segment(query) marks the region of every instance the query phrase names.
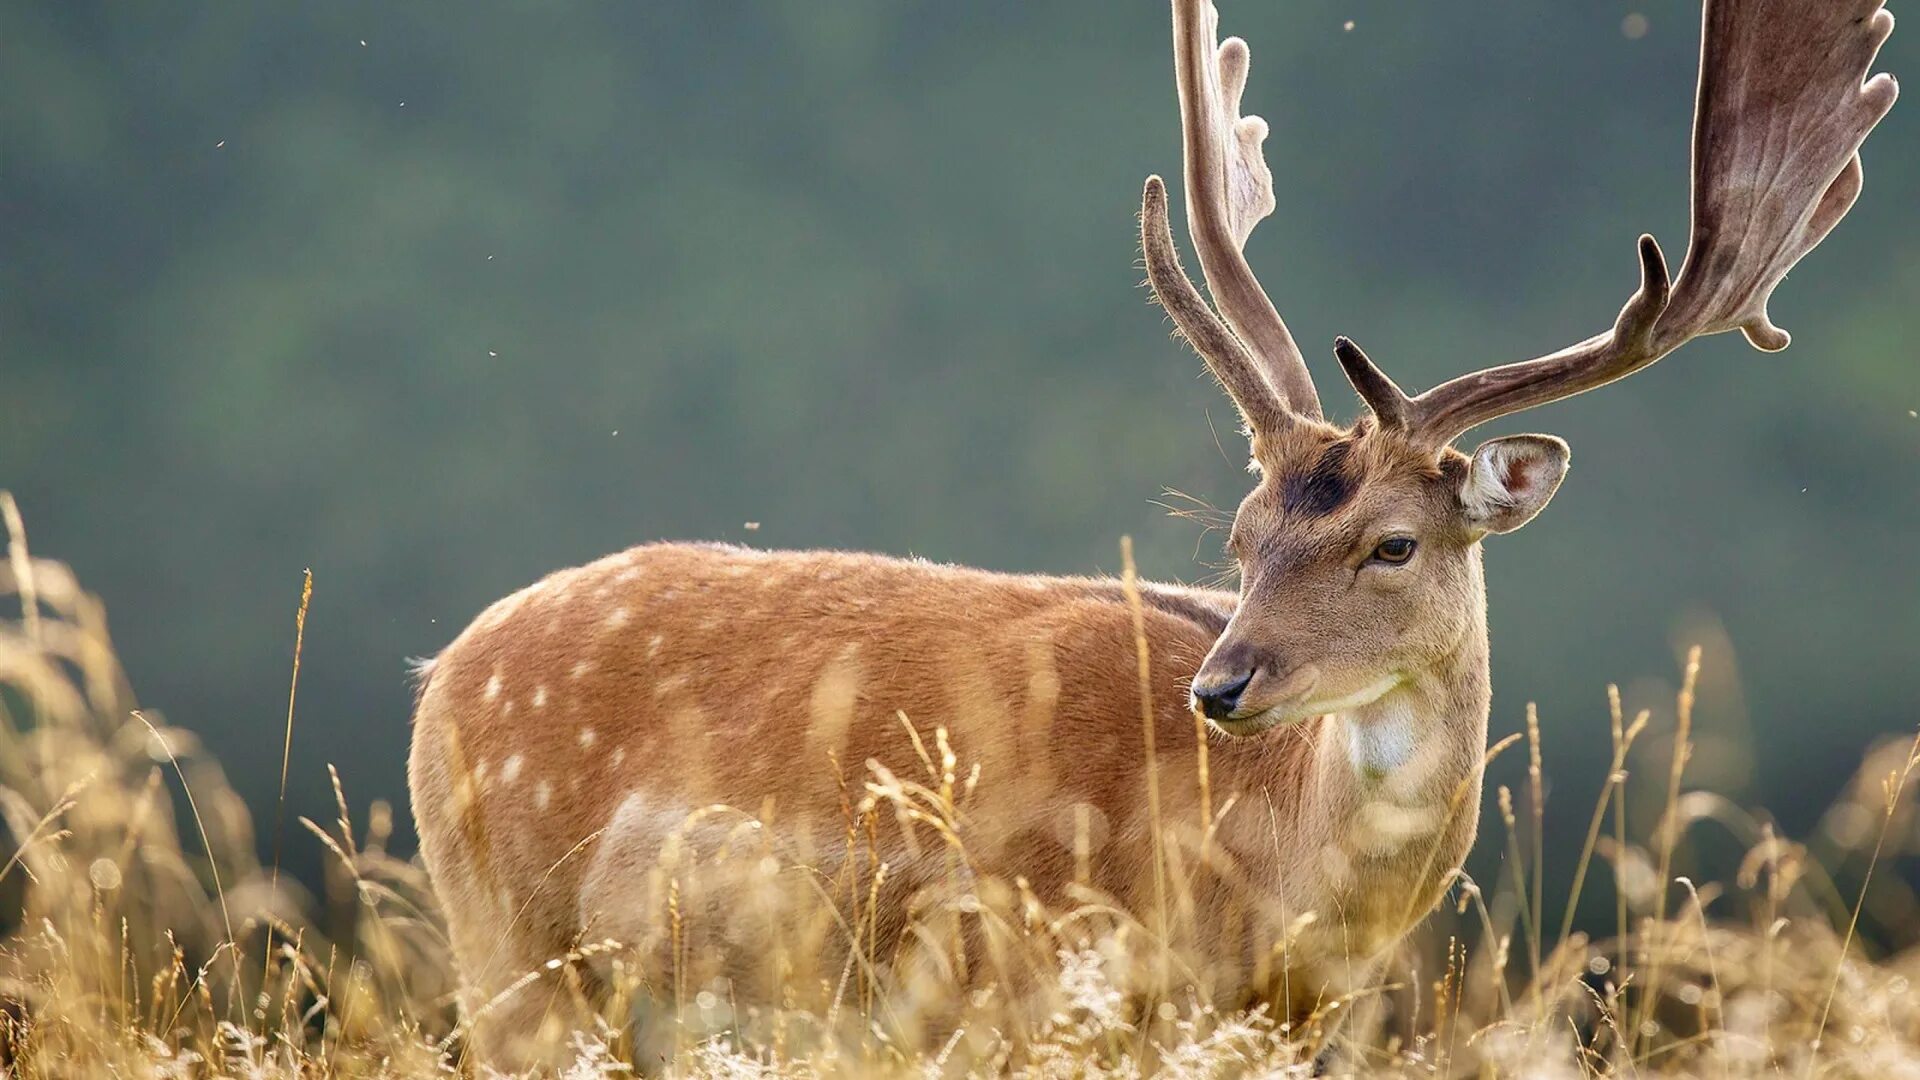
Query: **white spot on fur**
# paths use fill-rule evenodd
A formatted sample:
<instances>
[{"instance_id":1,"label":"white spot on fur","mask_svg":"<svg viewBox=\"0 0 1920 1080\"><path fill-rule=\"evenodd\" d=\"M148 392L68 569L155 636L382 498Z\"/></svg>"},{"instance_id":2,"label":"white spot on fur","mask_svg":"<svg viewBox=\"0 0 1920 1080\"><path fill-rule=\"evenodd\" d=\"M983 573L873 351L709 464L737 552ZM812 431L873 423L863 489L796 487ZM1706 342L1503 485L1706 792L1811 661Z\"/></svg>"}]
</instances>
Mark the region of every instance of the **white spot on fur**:
<instances>
[{"instance_id":1,"label":"white spot on fur","mask_svg":"<svg viewBox=\"0 0 1920 1080\"><path fill-rule=\"evenodd\" d=\"M1089 854L1099 852L1104 848L1111 834L1111 826L1107 815L1097 807L1085 802L1074 802L1059 807L1052 815L1051 825L1054 839L1067 851L1075 851L1083 842Z\"/></svg>"},{"instance_id":2,"label":"white spot on fur","mask_svg":"<svg viewBox=\"0 0 1920 1080\"><path fill-rule=\"evenodd\" d=\"M549 781L542 780L536 785L534 796L536 807L541 810L548 809L551 799L551 786Z\"/></svg>"},{"instance_id":3,"label":"white spot on fur","mask_svg":"<svg viewBox=\"0 0 1920 1080\"><path fill-rule=\"evenodd\" d=\"M577 680L581 678L591 670L593 664L584 660L574 662L570 671L570 678Z\"/></svg>"},{"instance_id":4,"label":"white spot on fur","mask_svg":"<svg viewBox=\"0 0 1920 1080\"><path fill-rule=\"evenodd\" d=\"M631 617L628 608L620 607L613 610L607 617L605 623L607 628L616 630L625 626Z\"/></svg>"},{"instance_id":5,"label":"white spot on fur","mask_svg":"<svg viewBox=\"0 0 1920 1080\"><path fill-rule=\"evenodd\" d=\"M655 634L649 640L646 651L646 655L650 659L657 657L664 640L663 635Z\"/></svg>"},{"instance_id":6,"label":"white spot on fur","mask_svg":"<svg viewBox=\"0 0 1920 1080\"><path fill-rule=\"evenodd\" d=\"M583 748L588 748L592 746L597 739L597 733L593 727L583 727L578 734L578 741Z\"/></svg>"},{"instance_id":7,"label":"white spot on fur","mask_svg":"<svg viewBox=\"0 0 1920 1080\"><path fill-rule=\"evenodd\" d=\"M617 748L612 756L611 764L617 768L622 765L627 755L626 748Z\"/></svg>"},{"instance_id":8,"label":"white spot on fur","mask_svg":"<svg viewBox=\"0 0 1920 1080\"><path fill-rule=\"evenodd\" d=\"M524 760L521 755L515 754L506 759L502 767L502 779L509 784L516 782L524 766Z\"/></svg>"},{"instance_id":9,"label":"white spot on fur","mask_svg":"<svg viewBox=\"0 0 1920 1080\"><path fill-rule=\"evenodd\" d=\"M547 688L543 685L537 685L531 700L531 706L536 709L544 708L548 699L548 695Z\"/></svg>"},{"instance_id":10,"label":"white spot on fur","mask_svg":"<svg viewBox=\"0 0 1920 1080\"><path fill-rule=\"evenodd\" d=\"M669 676L656 683L654 690L656 698L683 689L689 682L688 676L683 673Z\"/></svg>"},{"instance_id":11,"label":"white spot on fur","mask_svg":"<svg viewBox=\"0 0 1920 1080\"><path fill-rule=\"evenodd\" d=\"M503 716L511 716L514 710L514 702L511 700L507 700L502 703L501 712Z\"/></svg>"},{"instance_id":12,"label":"white spot on fur","mask_svg":"<svg viewBox=\"0 0 1920 1080\"><path fill-rule=\"evenodd\" d=\"M1386 855L1436 831L1439 825L1438 815L1433 809L1401 806L1385 801L1374 800L1363 804L1356 815L1350 830L1349 847L1360 853L1377 856Z\"/></svg>"},{"instance_id":13,"label":"white spot on fur","mask_svg":"<svg viewBox=\"0 0 1920 1080\"><path fill-rule=\"evenodd\" d=\"M501 675L497 669L490 677L485 688L485 696L488 701L497 700L504 684Z\"/></svg>"},{"instance_id":14,"label":"white spot on fur","mask_svg":"<svg viewBox=\"0 0 1920 1080\"><path fill-rule=\"evenodd\" d=\"M1328 883L1334 890L1344 890L1350 887L1353 879L1353 867L1351 859L1335 844L1330 843L1322 846L1320 854L1324 873Z\"/></svg>"},{"instance_id":15,"label":"white spot on fur","mask_svg":"<svg viewBox=\"0 0 1920 1080\"><path fill-rule=\"evenodd\" d=\"M854 713L858 693L864 674L858 646L857 642L847 644L826 667L814 683L809 702L809 760L824 760L828 751L838 752L844 749L846 734Z\"/></svg>"}]
</instances>

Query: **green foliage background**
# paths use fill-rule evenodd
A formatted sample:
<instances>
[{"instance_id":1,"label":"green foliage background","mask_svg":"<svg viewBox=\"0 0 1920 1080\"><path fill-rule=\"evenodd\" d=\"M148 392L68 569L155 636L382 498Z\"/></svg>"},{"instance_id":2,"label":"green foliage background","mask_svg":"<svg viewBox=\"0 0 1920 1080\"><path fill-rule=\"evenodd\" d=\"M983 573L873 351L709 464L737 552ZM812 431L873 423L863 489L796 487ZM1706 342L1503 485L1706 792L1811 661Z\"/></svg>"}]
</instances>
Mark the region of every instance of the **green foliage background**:
<instances>
[{"instance_id":1,"label":"green foliage background","mask_svg":"<svg viewBox=\"0 0 1920 1080\"><path fill-rule=\"evenodd\" d=\"M1199 579L1219 544L1151 504L1168 487L1232 508L1244 485L1229 409L1139 290L1134 215L1143 176L1178 171L1179 139L1161 2L818 0L514 4L386 3L151 5L12 1L0 30L0 480L19 495L37 550L67 559L109 601L122 654L148 703L209 736L264 819L272 804L300 569L317 574L295 748L293 811L327 806L323 761L339 762L357 796L403 797L408 704L402 657L434 652L487 602L551 569L660 536L868 548L1012 569L1114 571L1119 534L1133 533L1154 576ZM1626 383L1490 430L1551 429L1573 442L1577 466L1551 511L1520 535L1489 544L1498 733L1540 702L1563 828L1579 828L1606 742L1603 683L1659 707L1683 642L1709 645L1697 778L1806 826L1875 736L1913 725L1920 591L1911 545L1920 522L1920 254L1912 205L1920 173L1920 107L1908 101L1873 136L1862 204L1775 298L1774 315L1798 340L1777 357L1715 338ZM1408 387L1556 347L1604 327L1634 284L1633 235L1649 229L1680 257L1697 7L1684 2L1225 0L1224 25L1254 44L1249 109L1269 118L1281 208L1251 242L1252 259L1312 356L1330 411L1350 416L1352 399L1320 344L1349 332ZM1881 68L1920 73L1920 33L1908 28L1882 53Z\"/></svg>"}]
</instances>

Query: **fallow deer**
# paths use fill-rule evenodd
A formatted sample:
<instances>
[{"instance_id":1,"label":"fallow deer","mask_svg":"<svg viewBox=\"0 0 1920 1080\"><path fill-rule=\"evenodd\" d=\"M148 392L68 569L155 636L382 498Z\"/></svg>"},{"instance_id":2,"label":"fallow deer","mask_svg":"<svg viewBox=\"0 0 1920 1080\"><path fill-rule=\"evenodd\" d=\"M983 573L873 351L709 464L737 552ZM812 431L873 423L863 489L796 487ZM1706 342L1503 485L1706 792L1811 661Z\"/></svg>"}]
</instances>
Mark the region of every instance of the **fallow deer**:
<instances>
[{"instance_id":1,"label":"fallow deer","mask_svg":"<svg viewBox=\"0 0 1920 1080\"><path fill-rule=\"evenodd\" d=\"M1214 929L1228 969L1253 979L1266 945L1285 937L1286 1006L1354 987L1436 902L1474 841L1490 696L1481 540L1519 528L1546 506L1568 467L1568 446L1550 435L1514 435L1462 452L1451 444L1479 424L1592 389L1642 369L1693 338L1736 329L1766 352L1789 343L1765 311L1772 289L1840 220L1861 190L1860 145L1897 96L1893 78L1866 72L1894 23L1879 0L1706 0L1692 145L1691 245L1676 278L1650 235L1638 240L1639 286L1607 331L1547 356L1474 372L1409 396L1344 337L1333 348L1365 411L1348 427L1326 420L1302 353L1242 254L1250 230L1275 207L1260 118L1239 115L1250 55L1237 37L1219 44L1209 0L1173 0L1173 37L1189 229L1217 315L1177 262L1162 180L1147 179L1139 224L1150 288L1245 419L1256 483L1234 515L1228 548L1240 571L1237 592L1148 584L1110 579L1018 576L869 555L654 543L556 574L489 607L422 674L409 766L414 813L485 1052L504 1062L524 1059L566 973L548 962L591 939L634 940L676 897L654 871L670 846L718 839L741 823L688 826L711 805L730 804L772 850L828 857L848 827L847 784L912 773L937 729L956 758L978 767L958 824L969 874L1024 882L1044 897L1074 883L1140 913L1164 904L1180 826L1218 812L1200 839L1217 871L1197 874L1186 852L1187 921ZM891 872L866 909L871 942L893 940L913 918L914 896L943 863L940 847L882 813L860 846Z\"/></svg>"}]
</instances>

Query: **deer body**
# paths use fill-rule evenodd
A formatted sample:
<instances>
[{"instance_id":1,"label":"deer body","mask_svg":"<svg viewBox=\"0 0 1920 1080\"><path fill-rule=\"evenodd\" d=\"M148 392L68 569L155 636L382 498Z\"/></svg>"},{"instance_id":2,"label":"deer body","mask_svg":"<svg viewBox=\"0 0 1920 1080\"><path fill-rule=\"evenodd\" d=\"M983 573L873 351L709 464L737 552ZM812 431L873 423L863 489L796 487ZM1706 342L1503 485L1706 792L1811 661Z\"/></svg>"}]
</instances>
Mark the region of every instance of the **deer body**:
<instances>
[{"instance_id":1,"label":"deer body","mask_svg":"<svg viewBox=\"0 0 1920 1080\"><path fill-rule=\"evenodd\" d=\"M944 728L962 767L981 766L962 839L979 874L1029 880L1050 901L1075 877L1076 821L1085 823L1092 886L1139 912L1153 904L1146 771L1132 612L1118 580L1017 576L839 552L764 552L710 545L648 545L555 575L492 606L436 660L422 690L409 771L424 854L449 913L457 956L488 996L585 940L634 940L651 917L642 883L670 840L700 808L718 804L768 812L779 842L830 862L840 851L842 781L859 782L871 760L902 776L921 771L902 713L927 740ZM1245 877L1240 888L1197 893L1199 923L1216 923L1233 903L1259 911L1269 943L1303 912L1320 915L1289 942L1287 980L1319 995L1343 992L1372 972L1374 959L1425 914L1472 842L1488 703L1485 622L1476 617L1433 671L1346 711L1245 739L1209 738L1211 797L1225 812L1212 839ZM1234 593L1142 584L1164 822L1196 824L1200 816L1196 731L1185 684L1235 612ZM880 856L904 896L944 870L938 848L916 861L884 814ZM523 1033L553 1006L537 993L522 1007L496 1007L495 1029Z\"/></svg>"},{"instance_id":2,"label":"deer body","mask_svg":"<svg viewBox=\"0 0 1920 1080\"><path fill-rule=\"evenodd\" d=\"M1217 992L1279 993L1292 1011L1361 987L1384 954L1436 901L1474 837L1489 699L1482 539L1521 527L1547 504L1567 471L1568 447L1549 435L1507 435L1464 453L1451 444L1479 424L1596 388L1646 367L1693 338L1735 329L1766 351L1788 344L1765 310L1774 287L1842 218L1861 190L1860 145L1897 96L1891 77L1865 75L1894 22L1878 0L1706 0L1693 141L1691 243L1677 279L1650 235L1638 243L1640 284L1607 331L1542 357L1471 372L1410 396L1345 337L1333 352L1366 411L1349 426L1327 422L1303 355L1244 257L1247 235L1275 206L1261 119L1239 113L1250 61L1244 41L1219 42L1209 0L1172 0L1188 227L1214 303L1202 297L1177 260L1163 181L1146 181L1139 226L1149 285L1246 421L1255 486L1236 511L1227 546L1241 577L1236 593L1143 585L1137 613L1120 581L1002 575L870 556L675 545L647 546L551 577L491 607L430 666L418 705L409 779L423 847L488 1053L513 1061L552 1011L567 965L548 962L602 936L686 980L690 936L710 925L715 953L764 959L759 999L779 998L796 928L765 904L763 885L799 865L834 902L849 973L902 957L951 982L998 947L986 922L915 952L988 892L1027 889L1042 903L1096 897L1200 948ZM702 888L698 868L732 858L750 865L724 887Z\"/></svg>"}]
</instances>

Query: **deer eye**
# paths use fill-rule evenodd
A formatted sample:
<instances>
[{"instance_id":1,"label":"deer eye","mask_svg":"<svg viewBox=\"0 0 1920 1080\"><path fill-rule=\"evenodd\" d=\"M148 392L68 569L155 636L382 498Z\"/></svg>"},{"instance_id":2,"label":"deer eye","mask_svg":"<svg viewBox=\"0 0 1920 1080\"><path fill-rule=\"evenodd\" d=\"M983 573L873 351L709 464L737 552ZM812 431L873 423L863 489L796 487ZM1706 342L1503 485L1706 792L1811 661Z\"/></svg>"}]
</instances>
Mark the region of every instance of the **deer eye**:
<instances>
[{"instance_id":1,"label":"deer eye","mask_svg":"<svg viewBox=\"0 0 1920 1080\"><path fill-rule=\"evenodd\" d=\"M1417 547L1416 541L1409 537L1389 537L1381 542L1373 552L1371 558L1376 561L1392 565L1402 565L1409 561Z\"/></svg>"}]
</instances>

